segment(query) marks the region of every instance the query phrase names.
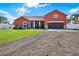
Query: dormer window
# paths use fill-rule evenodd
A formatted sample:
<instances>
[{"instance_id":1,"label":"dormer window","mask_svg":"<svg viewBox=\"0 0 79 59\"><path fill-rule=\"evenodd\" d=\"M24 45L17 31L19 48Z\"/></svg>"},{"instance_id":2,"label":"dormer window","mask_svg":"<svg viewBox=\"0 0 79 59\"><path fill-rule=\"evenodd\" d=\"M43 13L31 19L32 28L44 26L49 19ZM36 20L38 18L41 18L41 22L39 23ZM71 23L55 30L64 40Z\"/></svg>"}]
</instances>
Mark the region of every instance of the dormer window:
<instances>
[{"instance_id":1,"label":"dormer window","mask_svg":"<svg viewBox=\"0 0 79 59\"><path fill-rule=\"evenodd\" d=\"M58 18L58 14L54 14L53 16L54 18Z\"/></svg>"}]
</instances>

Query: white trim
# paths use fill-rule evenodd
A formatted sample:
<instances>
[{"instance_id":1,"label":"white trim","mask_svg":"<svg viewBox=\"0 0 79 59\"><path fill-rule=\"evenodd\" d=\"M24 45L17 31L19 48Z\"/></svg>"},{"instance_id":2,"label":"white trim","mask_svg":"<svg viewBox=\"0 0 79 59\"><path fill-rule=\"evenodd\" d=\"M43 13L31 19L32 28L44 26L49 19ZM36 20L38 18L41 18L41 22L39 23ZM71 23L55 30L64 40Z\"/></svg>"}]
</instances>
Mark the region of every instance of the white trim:
<instances>
[{"instance_id":1,"label":"white trim","mask_svg":"<svg viewBox=\"0 0 79 59\"><path fill-rule=\"evenodd\" d=\"M41 23L39 20L39 25L40 27Z\"/></svg>"},{"instance_id":2,"label":"white trim","mask_svg":"<svg viewBox=\"0 0 79 59\"><path fill-rule=\"evenodd\" d=\"M64 23L64 21L49 21L46 23Z\"/></svg>"},{"instance_id":3,"label":"white trim","mask_svg":"<svg viewBox=\"0 0 79 59\"><path fill-rule=\"evenodd\" d=\"M33 21L33 28L35 28L35 21Z\"/></svg>"},{"instance_id":4,"label":"white trim","mask_svg":"<svg viewBox=\"0 0 79 59\"><path fill-rule=\"evenodd\" d=\"M31 22L28 23L28 28L31 28Z\"/></svg>"},{"instance_id":5,"label":"white trim","mask_svg":"<svg viewBox=\"0 0 79 59\"><path fill-rule=\"evenodd\" d=\"M36 20L34 21L39 21L37 20L42 21L43 21L43 19L28 19L31 21Z\"/></svg>"}]
</instances>

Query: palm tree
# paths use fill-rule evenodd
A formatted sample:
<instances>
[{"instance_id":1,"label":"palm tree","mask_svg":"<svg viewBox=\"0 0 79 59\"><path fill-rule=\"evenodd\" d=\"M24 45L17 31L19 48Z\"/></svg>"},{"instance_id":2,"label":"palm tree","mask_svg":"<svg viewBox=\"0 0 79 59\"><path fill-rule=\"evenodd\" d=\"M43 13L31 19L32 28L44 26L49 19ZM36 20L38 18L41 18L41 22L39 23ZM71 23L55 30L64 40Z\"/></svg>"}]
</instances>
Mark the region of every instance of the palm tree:
<instances>
[{"instance_id":1,"label":"palm tree","mask_svg":"<svg viewBox=\"0 0 79 59\"><path fill-rule=\"evenodd\" d=\"M73 16L72 14L70 18L73 22L74 21L75 24L79 23L78 19L79 21L78 17L79 19L79 14L73 14Z\"/></svg>"}]
</instances>

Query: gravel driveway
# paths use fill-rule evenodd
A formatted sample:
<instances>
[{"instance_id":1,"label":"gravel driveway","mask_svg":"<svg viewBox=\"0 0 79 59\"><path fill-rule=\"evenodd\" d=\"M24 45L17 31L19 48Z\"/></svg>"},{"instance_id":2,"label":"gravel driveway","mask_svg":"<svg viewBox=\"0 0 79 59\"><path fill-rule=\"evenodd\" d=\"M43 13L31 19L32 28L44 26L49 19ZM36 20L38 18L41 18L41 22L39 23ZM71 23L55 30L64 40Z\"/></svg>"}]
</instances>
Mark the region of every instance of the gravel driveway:
<instances>
[{"instance_id":1,"label":"gravel driveway","mask_svg":"<svg viewBox=\"0 0 79 59\"><path fill-rule=\"evenodd\" d=\"M23 38L23 40L21 40L14 42L4 45L1 45L0 48L0 55L5 56L79 56L79 32L69 31L71 32L67 31L69 32L65 31L49 31L41 33L40 33L37 35L26 38Z\"/></svg>"}]
</instances>

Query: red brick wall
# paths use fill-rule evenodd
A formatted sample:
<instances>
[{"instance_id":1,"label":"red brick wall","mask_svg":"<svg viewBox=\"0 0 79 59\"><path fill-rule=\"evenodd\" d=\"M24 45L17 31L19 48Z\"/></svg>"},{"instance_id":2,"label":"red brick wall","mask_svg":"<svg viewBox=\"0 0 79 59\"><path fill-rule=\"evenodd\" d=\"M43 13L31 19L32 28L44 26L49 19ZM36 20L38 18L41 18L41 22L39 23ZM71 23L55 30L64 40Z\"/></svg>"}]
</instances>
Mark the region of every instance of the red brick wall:
<instances>
[{"instance_id":1,"label":"red brick wall","mask_svg":"<svg viewBox=\"0 0 79 59\"><path fill-rule=\"evenodd\" d=\"M24 17L23 16L19 17L19 18L15 20L13 24L16 26L14 27L17 27L23 24L24 21L29 21Z\"/></svg>"},{"instance_id":2,"label":"red brick wall","mask_svg":"<svg viewBox=\"0 0 79 59\"><path fill-rule=\"evenodd\" d=\"M66 16L68 15L61 13L63 12L57 11L59 10L55 10L45 15L44 18L45 25L46 25L48 21L64 21L64 25L65 24L67 23L67 19ZM53 16L54 14L58 14L58 18L54 18Z\"/></svg>"}]
</instances>

